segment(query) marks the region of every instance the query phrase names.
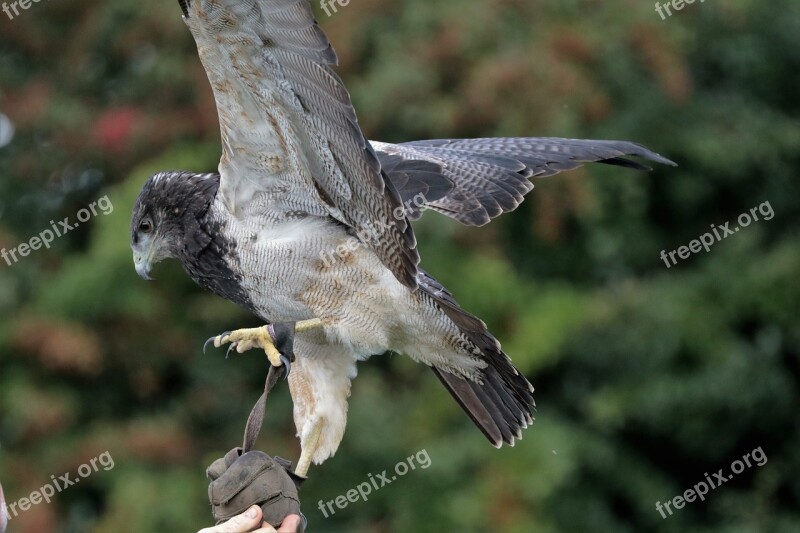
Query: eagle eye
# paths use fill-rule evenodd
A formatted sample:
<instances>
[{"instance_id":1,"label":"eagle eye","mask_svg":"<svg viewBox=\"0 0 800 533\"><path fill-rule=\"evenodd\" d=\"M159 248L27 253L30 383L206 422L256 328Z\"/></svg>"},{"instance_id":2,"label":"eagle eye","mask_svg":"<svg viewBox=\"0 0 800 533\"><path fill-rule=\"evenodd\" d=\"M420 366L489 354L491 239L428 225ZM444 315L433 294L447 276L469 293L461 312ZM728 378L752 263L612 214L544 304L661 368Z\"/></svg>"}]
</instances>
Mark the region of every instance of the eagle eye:
<instances>
[{"instance_id":1,"label":"eagle eye","mask_svg":"<svg viewBox=\"0 0 800 533\"><path fill-rule=\"evenodd\" d=\"M151 233L153 229L153 225L151 221L149 219L145 219L140 223L139 228L140 232L146 234L147 234Z\"/></svg>"}]
</instances>

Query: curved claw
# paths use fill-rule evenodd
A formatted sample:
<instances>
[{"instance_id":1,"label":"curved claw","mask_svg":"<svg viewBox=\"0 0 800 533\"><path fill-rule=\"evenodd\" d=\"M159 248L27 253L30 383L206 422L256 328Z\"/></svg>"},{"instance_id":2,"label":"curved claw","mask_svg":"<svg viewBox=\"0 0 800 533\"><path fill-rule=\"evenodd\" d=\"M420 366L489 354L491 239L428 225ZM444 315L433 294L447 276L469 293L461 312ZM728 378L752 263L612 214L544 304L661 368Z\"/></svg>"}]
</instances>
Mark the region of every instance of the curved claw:
<instances>
[{"instance_id":1,"label":"curved claw","mask_svg":"<svg viewBox=\"0 0 800 533\"><path fill-rule=\"evenodd\" d=\"M236 349L238 343L234 342L232 343L231 343L226 353L226 359L228 359L230 355L230 353Z\"/></svg>"},{"instance_id":2,"label":"curved claw","mask_svg":"<svg viewBox=\"0 0 800 533\"><path fill-rule=\"evenodd\" d=\"M217 338L223 339L225 337L230 335L231 333L230 331L226 331L219 335L215 336L213 336L207 340L204 344L203 349L203 353L205 354L209 344L215 344L215 347L217 347L215 342Z\"/></svg>"},{"instance_id":3,"label":"curved claw","mask_svg":"<svg viewBox=\"0 0 800 533\"><path fill-rule=\"evenodd\" d=\"M206 341L203 346L203 353L205 354L207 350L209 344L213 344L216 338L216 336L213 336Z\"/></svg>"},{"instance_id":4,"label":"curved claw","mask_svg":"<svg viewBox=\"0 0 800 533\"><path fill-rule=\"evenodd\" d=\"M280 359L283 364L285 368L284 381L287 380L289 375L291 371L291 360L287 357L285 355L281 354Z\"/></svg>"}]
</instances>

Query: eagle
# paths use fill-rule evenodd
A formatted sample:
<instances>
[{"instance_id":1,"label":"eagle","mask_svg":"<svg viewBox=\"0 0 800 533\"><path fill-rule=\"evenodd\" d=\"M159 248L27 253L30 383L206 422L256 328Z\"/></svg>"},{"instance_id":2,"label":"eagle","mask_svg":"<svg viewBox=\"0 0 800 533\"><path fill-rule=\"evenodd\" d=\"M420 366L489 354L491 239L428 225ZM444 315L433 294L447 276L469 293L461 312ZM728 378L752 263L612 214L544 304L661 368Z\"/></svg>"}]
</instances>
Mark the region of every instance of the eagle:
<instances>
[{"instance_id":1,"label":"eagle","mask_svg":"<svg viewBox=\"0 0 800 533\"><path fill-rule=\"evenodd\" d=\"M288 323L295 326L294 357L288 379L301 454L295 473L305 477L311 464L320 464L334 455L344 435L351 382L357 374L357 363L385 353L399 353L429 367L493 446L512 445L533 421L533 385L518 371L483 321L460 307L452 293L421 267L413 224L426 210L435 211L468 226L482 226L517 207L534 187L531 179L549 176L592 162L650 171L630 156L672 166L673 162L638 144L623 141L526 138L439 139L390 144L365 139L346 87L333 68L339 59L306 0L179 0L184 20L194 38L216 101L221 133L222 154L217 173L170 171L148 177L132 210L131 243L136 273L148 280L154 264L167 258L177 259L195 283L247 309L266 325L212 336L215 347L226 345L240 353L256 348L263 349L273 367L291 363L276 348L272 325Z\"/></svg>"}]
</instances>

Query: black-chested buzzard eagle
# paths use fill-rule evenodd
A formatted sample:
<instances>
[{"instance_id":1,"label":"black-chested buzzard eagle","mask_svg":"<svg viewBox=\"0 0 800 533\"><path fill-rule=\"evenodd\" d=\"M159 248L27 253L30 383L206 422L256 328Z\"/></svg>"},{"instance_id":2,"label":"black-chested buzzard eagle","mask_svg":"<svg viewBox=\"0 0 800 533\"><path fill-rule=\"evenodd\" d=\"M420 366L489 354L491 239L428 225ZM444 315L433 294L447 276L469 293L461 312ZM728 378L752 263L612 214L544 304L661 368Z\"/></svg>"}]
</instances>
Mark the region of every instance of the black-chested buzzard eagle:
<instances>
[{"instance_id":1,"label":"black-chested buzzard eagle","mask_svg":"<svg viewBox=\"0 0 800 533\"><path fill-rule=\"evenodd\" d=\"M145 279L156 261L175 257L198 284L245 307L266 323L296 322L295 361L288 377L302 453L296 472L305 475L311 462L321 463L335 453L345 430L348 397L357 362L392 350L431 367L449 391L493 445L512 444L532 421L533 387L516 368L481 320L461 309L449 291L420 268L416 239L410 222L426 208L477 227L518 206L533 187L530 179L549 176L592 161L643 170L647 168L625 156L636 156L667 165L673 162L631 142L538 138L450 139L391 144L367 141L360 129L347 89L332 68L338 59L306 0L180 0L184 18L195 39L217 103L223 148L218 173L162 172L148 179L134 207L131 234L136 270ZM260 346L276 366L282 364L266 328L236 331L217 338L215 345L232 343L239 352Z\"/></svg>"}]
</instances>

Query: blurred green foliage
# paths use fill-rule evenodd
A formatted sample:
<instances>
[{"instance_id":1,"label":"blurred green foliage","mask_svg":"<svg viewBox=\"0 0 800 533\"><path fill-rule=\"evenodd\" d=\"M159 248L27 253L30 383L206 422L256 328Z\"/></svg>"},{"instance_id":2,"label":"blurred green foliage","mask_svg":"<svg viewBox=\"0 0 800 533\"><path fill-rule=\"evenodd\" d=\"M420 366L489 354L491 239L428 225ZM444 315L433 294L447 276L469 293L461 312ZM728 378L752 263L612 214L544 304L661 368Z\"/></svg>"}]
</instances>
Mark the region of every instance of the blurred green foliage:
<instances>
[{"instance_id":1,"label":"blurred green foliage","mask_svg":"<svg viewBox=\"0 0 800 533\"><path fill-rule=\"evenodd\" d=\"M302 493L311 531L797 531L800 526L800 103L800 4L795 0L697 2L663 22L648 2L572 0L359 0L320 20L340 53L341 69L368 137L387 141L470 136L551 136L630 139L647 145L681 164L645 175L614 168L587 168L538 182L520 210L476 231L429 213L417 227L425 267L450 287L464 306L484 318L537 388L538 419L518 447L494 451L427 370L401 357L377 357L362 366L353 387L348 430L337 457L314 470ZM202 340L225 329L257 324L246 313L194 287L176 264L159 267L156 283L145 284L135 275L128 246L128 216L136 194L149 173L169 168L212 170L219 156L216 116L210 91L175 2L81 0L34 4L11 22L0 13L0 111L16 125L16 137L0 151L0 247L11 249L107 193L116 208L10 267L0 263L0 479L11 502L108 449L116 464L12 520L14 531L191 531L211 523L203 468L238 442L247 414L262 385L265 361L255 353L226 360L221 353L201 354ZM671 251L768 200L776 215L667 270L660 250ZM760 445L769 459L664 520L654 502L667 501ZM327 519L316 508L424 448L433 462ZM288 391L283 387L272 397L261 445L271 454L298 456Z\"/></svg>"}]
</instances>

